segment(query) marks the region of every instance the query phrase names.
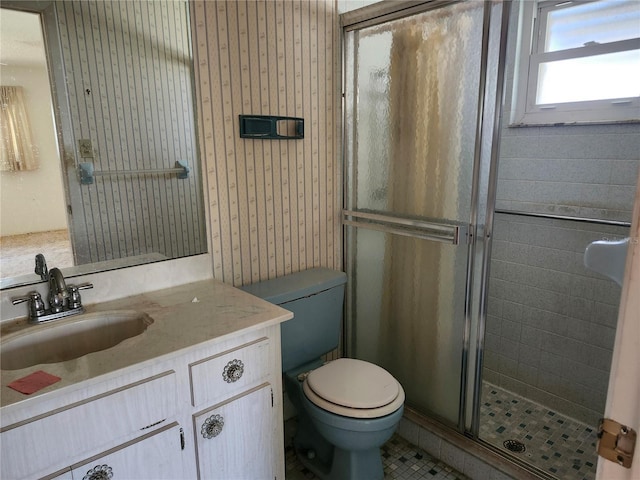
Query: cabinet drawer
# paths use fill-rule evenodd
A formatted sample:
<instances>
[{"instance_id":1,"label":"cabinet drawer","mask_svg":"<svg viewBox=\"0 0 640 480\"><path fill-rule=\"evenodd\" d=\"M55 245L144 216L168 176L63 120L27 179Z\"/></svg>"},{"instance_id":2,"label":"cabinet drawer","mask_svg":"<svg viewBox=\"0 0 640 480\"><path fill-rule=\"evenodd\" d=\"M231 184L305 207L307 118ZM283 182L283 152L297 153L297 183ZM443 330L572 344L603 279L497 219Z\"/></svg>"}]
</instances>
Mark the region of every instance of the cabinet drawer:
<instances>
[{"instance_id":1,"label":"cabinet drawer","mask_svg":"<svg viewBox=\"0 0 640 480\"><path fill-rule=\"evenodd\" d=\"M138 432L144 433L150 427L176 414L176 376L173 370L162 374L109 391L40 416L4 428L1 434L1 460L0 477L9 479L30 478L49 473L57 468L65 467L64 463L84 453L121 443L117 440Z\"/></svg>"},{"instance_id":2,"label":"cabinet drawer","mask_svg":"<svg viewBox=\"0 0 640 480\"><path fill-rule=\"evenodd\" d=\"M191 391L192 405L199 405L226 398L262 381L267 378L269 371L269 340L266 336L235 348L190 364L189 368L191 381Z\"/></svg>"}]
</instances>

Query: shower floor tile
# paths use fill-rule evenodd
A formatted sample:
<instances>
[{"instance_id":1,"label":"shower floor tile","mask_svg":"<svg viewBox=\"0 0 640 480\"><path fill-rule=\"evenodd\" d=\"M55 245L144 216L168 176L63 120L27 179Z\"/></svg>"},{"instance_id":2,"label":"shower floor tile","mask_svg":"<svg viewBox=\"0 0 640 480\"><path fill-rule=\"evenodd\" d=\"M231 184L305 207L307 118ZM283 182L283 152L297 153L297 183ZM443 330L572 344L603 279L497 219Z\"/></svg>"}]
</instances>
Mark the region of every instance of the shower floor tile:
<instances>
[{"instance_id":1,"label":"shower floor tile","mask_svg":"<svg viewBox=\"0 0 640 480\"><path fill-rule=\"evenodd\" d=\"M524 444L525 452L510 454L563 480L594 480L597 460L596 447L596 428L574 420L518 395L484 381L481 407L480 438L501 450L510 451L503 445L506 440L515 440Z\"/></svg>"},{"instance_id":2,"label":"shower floor tile","mask_svg":"<svg viewBox=\"0 0 640 480\"><path fill-rule=\"evenodd\" d=\"M385 478L391 480L420 480L424 479L435 480L470 480L466 476L440 461L436 459L417 447L409 443L398 435L394 435L381 449ZM292 435L291 430L295 429L295 420L290 420L285 423L285 436L287 440L285 448L286 480L317 479L317 477L300 463L291 444Z\"/></svg>"}]
</instances>

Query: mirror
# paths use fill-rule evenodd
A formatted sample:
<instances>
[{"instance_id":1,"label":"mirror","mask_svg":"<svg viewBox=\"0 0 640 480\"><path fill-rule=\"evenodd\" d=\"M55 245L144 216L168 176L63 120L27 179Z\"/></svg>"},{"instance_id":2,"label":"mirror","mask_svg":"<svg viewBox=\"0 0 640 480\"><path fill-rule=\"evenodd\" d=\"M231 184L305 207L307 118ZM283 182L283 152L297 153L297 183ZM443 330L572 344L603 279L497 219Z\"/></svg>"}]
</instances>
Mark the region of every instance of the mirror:
<instances>
[{"instance_id":1,"label":"mirror","mask_svg":"<svg viewBox=\"0 0 640 480\"><path fill-rule=\"evenodd\" d=\"M0 289L42 281L34 272L34 253L44 253L49 268L60 267L65 277L205 253L207 246L202 179L196 135L189 10L187 1L129 1L125 2L56 0L44 2L3 2L0 28L2 47L0 78L2 85L22 86L36 166L31 169L8 169L3 159L0 228ZM33 17L31 21L45 29L30 36L23 27L13 28L16 13ZM30 64L28 53L43 35L46 40L46 62ZM49 127L43 120L51 110ZM40 87L47 77L51 86ZM14 31L13 41L4 37ZM34 83L41 85L34 94Z\"/></svg>"}]
</instances>

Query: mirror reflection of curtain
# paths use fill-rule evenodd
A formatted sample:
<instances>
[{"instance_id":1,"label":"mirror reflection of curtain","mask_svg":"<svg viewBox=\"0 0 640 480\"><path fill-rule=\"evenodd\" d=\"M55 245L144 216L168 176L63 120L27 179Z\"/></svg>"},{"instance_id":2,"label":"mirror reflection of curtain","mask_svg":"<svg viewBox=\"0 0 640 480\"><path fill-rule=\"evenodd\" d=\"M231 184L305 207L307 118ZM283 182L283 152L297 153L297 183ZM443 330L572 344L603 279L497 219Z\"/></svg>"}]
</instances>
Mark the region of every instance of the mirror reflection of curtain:
<instances>
[{"instance_id":1,"label":"mirror reflection of curtain","mask_svg":"<svg viewBox=\"0 0 640 480\"><path fill-rule=\"evenodd\" d=\"M38 162L34 150L30 126L25 106L22 86L0 86L0 127L2 134L0 145L0 171L21 171L38 169Z\"/></svg>"}]
</instances>

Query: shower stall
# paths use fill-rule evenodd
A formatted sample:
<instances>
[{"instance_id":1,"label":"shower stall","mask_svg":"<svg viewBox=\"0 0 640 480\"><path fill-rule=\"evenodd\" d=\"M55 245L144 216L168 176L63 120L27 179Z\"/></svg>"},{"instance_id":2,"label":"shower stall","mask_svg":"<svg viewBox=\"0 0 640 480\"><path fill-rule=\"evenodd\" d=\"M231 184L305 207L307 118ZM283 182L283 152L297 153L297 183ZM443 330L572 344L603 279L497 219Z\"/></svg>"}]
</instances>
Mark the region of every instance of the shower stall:
<instances>
[{"instance_id":1,"label":"shower stall","mask_svg":"<svg viewBox=\"0 0 640 480\"><path fill-rule=\"evenodd\" d=\"M396 11L383 11L375 6L344 17L344 185L345 265L349 279L345 333L346 354L382 365L404 385L408 408L469 436L541 476L574 479L593 478L595 470L595 428L604 408L621 289L612 281L584 268L582 252L591 241L628 237L638 163L638 125L599 125L516 128L509 125L519 14L518 4L507 2L458 2L438 0Z\"/></svg>"}]
</instances>

